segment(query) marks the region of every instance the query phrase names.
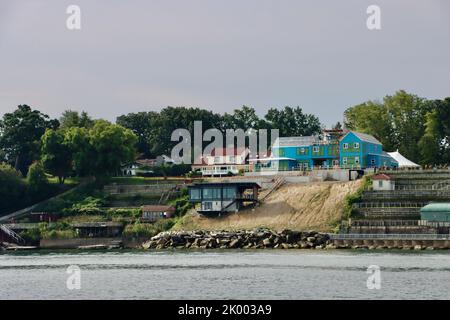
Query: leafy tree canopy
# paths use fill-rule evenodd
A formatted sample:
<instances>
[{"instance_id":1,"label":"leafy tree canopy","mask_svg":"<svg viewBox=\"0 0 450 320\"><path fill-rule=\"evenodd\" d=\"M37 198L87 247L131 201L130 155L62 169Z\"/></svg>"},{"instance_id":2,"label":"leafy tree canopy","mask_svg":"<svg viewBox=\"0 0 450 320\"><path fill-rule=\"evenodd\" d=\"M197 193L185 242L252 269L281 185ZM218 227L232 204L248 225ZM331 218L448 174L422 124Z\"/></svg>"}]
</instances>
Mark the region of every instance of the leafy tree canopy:
<instances>
[{"instance_id":1,"label":"leafy tree canopy","mask_svg":"<svg viewBox=\"0 0 450 320\"><path fill-rule=\"evenodd\" d=\"M6 113L0 121L0 148L3 150L4 156L10 164L14 165L15 169L20 171L25 174L30 164L39 157L40 143L40 139L47 128L57 128L60 123L56 120L50 120L48 115L44 114L37 110L33 110L27 105L19 105L17 109L11 113Z\"/></svg>"}]
</instances>

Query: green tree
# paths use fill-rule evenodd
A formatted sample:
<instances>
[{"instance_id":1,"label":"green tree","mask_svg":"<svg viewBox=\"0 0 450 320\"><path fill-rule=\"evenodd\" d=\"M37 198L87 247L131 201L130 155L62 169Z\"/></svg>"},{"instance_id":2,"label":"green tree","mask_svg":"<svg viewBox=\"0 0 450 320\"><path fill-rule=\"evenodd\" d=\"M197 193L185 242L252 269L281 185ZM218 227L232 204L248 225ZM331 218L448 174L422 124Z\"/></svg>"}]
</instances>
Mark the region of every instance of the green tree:
<instances>
[{"instance_id":1,"label":"green tree","mask_svg":"<svg viewBox=\"0 0 450 320\"><path fill-rule=\"evenodd\" d=\"M81 114L77 111L69 110L65 110L59 120L61 128L65 129L73 127L80 127L89 128L93 126L94 122L85 111L82 111Z\"/></svg>"},{"instance_id":2,"label":"green tree","mask_svg":"<svg viewBox=\"0 0 450 320\"><path fill-rule=\"evenodd\" d=\"M432 102L434 106L437 111L438 127L439 135L439 141L441 149L442 157L442 163L450 164L450 97L448 97L443 100L436 100Z\"/></svg>"},{"instance_id":3,"label":"green tree","mask_svg":"<svg viewBox=\"0 0 450 320\"><path fill-rule=\"evenodd\" d=\"M28 187L31 193L32 194L36 194L40 192L47 192L48 180L45 174L44 168L40 162L34 162L29 168L27 176L27 181Z\"/></svg>"},{"instance_id":4,"label":"green tree","mask_svg":"<svg viewBox=\"0 0 450 320\"><path fill-rule=\"evenodd\" d=\"M443 159L441 157L439 129L438 110L434 109L434 110L426 114L425 132L423 136L419 142L419 146L421 157L421 164L441 164Z\"/></svg>"},{"instance_id":5,"label":"green tree","mask_svg":"<svg viewBox=\"0 0 450 320\"><path fill-rule=\"evenodd\" d=\"M433 107L427 100L401 90L397 92L393 95L384 97L383 102L379 102L369 101L349 108L344 112L345 122L345 127L349 129L373 135L381 141L385 150L393 150L397 149L406 157L416 162L424 162L420 160L421 154L418 142L424 134L425 128L426 114L431 111Z\"/></svg>"},{"instance_id":6,"label":"green tree","mask_svg":"<svg viewBox=\"0 0 450 320\"><path fill-rule=\"evenodd\" d=\"M25 191L25 185L21 178L21 174L8 164L4 163L0 163L0 212L10 207L13 207L20 199L24 195Z\"/></svg>"},{"instance_id":7,"label":"green tree","mask_svg":"<svg viewBox=\"0 0 450 320\"><path fill-rule=\"evenodd\" d=\"M172 148L177 142L171 141L171 134L176 129L183 128L188 130L193 138L194 130L194 121L201 121L203 131L204 131L210 128L215 128L220 129L222 117L220 115L216 114L211 111L198 108L176 107L167 107L160 111L158 119L155 124L155 130L150 141L150 145L152 146L152 153L157 155L166 154L170 155Z\"/></svg>"},{"instance_id":8,"label":"green tree","mask_svg":"<svg viewBox=\"0 0 450 320\"><path fill-rule=\"evenodd\" d=\"M112 124L103 120L98 120L89 131L89 141L91 149L94 153L93 164L91 171L94 176L99 177L116 174L122 163L130 162L134 160L136 155L136 150L135 146L138 140L136 135L130 130L118 125Z\"/></svg>"},{"instance_id":9,"label":"green tree","mask_svg":"<svg viewBox=\"0 0 450 320\"><path fill-rule=\"evenodd\" d=\"M279 136L305 136L317 134L321 132L321 125L319 119L315 116L311 114L305 114L302 109L298 106L294 108L287 106L282 109L270 108L265 116L265 118L272 128L279 129Z\"/></svg>"},{"instance_id":10,"label":"green tree","mask_svg":"<svg viewBox=\"0 0 450 320\"><path fill-rule=\"evenodd\" d=\"M68 142L65 138L64 131L60 130L47 129L41 140L41 160L45 169L53 175L58 177L59 183L63 184L66 177L68 176L72 169L72 151Z\"/></svg>"},{"instance_id":11,"label":"green tree","mask_svg":"<svg viewBox=\"0 0 450 320\"><path fill-rule=\"evenodd\" d=\"M89 130L86 128L74 127L64 130L64 140L70 151L71 152L73 168L77 176L88 176L92 175L94 169L95 163L95 151L90 142Z\"/></svg>"},{"instance_id":12,"label":"green tree","mask_svg":"<svg viewBox=\"0 0 450 320\"><path fill-rule=\"evenodd\" d=\"M40 144L40 139L47 128L57 128L60 123L56 120L50 120L48 116L37 110L32 110L28 105L19 105L17 109L11 113L6 113L0 121L0 147L3 151L7 160L15 169L20 171L25 174L30 163L39 158Z\"/></svg>"},{"instance_id":13,"label":"green tree","mask_svg":"<svg viewBox=\"0 0 450 320\"><path fill-rule=\"evenodd\" d=\"M260 122L260 120L256 113L255 109L248 106L244 105L239 109L235 109L232 114L225 113L223 117L223 124L226 128L224 129L242 129L246 131L249 129L258 129Z\"/></svg>"},{"instance_id":14,"label":"green tree","mask_svg":"<svg viewBox=\"0 0 450 320\"><path fill-rule=\"evenodd\" d=\"M137 113L130 113L126 115L119 116L116 121L117 124L122 126L133 131L138 137L137 148L138 153L142 154L145 158L153 157L159 155L154 153L151 151L156 149L151 146L151 142L156 140L155 137L157 134L157 127L159 115L157 112L139 112Z\"/></svg>"}]
</instances>

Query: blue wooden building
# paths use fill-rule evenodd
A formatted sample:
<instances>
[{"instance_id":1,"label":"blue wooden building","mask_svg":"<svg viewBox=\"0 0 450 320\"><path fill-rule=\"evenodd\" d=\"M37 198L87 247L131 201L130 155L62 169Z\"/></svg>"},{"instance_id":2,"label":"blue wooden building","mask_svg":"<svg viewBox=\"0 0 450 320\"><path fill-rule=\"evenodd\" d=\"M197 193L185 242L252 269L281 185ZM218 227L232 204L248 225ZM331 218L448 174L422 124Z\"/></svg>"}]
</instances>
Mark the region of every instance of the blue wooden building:
<instances>
[{"instance_id":1,"label":"blue wooden building","mask_svg":"<svg viewBox=\"0 0 450 320\"><path fill-rule=\"evenodd\" d=\"M360 168L383 167L397 167L398 163L383 150L381 142L372 136L367 134L350 131L345 134L338 134L338 130L325 130L322 136L279 137L272 147L272 156L265 159L257 159L255 166L255 170L276 170L280 171L293 170L307 170L313 168Z\"/></svg>"},{"instance_id":2,"label":"blue wooden building","mask_svg":"<svg viewBox=\"0 0 450 320\"><path fill-rule=\"evenodd\" d=\"M339 145L340 154L339 157L339 161L342 167L351 167L358 166L362 168L383 167L398 167L398 163L383 150L381 142L371 135L367 134L350 131L340 140Z\"/></svg>"}]
</instances>

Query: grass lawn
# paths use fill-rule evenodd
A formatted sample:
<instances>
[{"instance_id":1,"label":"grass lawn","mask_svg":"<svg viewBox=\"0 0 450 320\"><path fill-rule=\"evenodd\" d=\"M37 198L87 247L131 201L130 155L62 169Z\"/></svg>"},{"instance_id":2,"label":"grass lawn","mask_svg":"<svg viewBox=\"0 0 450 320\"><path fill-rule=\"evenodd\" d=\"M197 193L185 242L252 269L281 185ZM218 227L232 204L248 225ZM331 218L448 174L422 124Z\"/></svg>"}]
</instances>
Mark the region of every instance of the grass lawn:
<instances>
[{"instance_id":1,"label":"grass lawn","mask_svg":"<svg viewBox=\"0 0 450 320\"><path fill-rule=\"evenodd\" d=\"M110 178L110 182L113 183L131 185L135 184L136 185L148 184L163 183L171 183L174 181L183 181L187 178L183 177L168 177L165 179L162 177L140 177L134 176L132 177L116 177Z\"/></svg>"},{"instance_id":2,"label":"grass lawn","mask_svg":"<svg viewBox=\"0 0 450 320\"><path fill-rule=\"evenodd\" d=\"M64 182L64 185L75 185L79 183L79 178L72 178L68 177L70 178L66 178ZM58 178L57 177L49 176L47 178L49 182L49 183L54 184L59 184Z\"/></svg>"}]
</instances>

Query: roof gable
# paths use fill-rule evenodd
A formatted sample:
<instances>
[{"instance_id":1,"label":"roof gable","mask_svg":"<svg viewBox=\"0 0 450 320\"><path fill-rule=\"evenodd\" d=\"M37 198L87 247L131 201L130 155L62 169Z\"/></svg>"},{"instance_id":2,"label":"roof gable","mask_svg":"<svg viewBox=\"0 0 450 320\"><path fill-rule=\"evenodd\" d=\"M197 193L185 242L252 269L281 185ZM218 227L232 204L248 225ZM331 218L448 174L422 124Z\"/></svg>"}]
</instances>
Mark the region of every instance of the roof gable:
<instances>
[{"instance_id":1,"label":"roof gable","mask_svg":"<svg viewBox=\"0 0 450 320\"><path fill-rule=\"evenodd\" d=\"M364 133L357 132L353 131L349 131L341 140L343 140L350 135L352 135L361 141L375 144L382 145L382 143L374 137L371 135Z\"/></svg>"},{"instance_id":2,"label":"roof gable","mask_svg":"<svg viewBox=\"0 0 450 320\"><path fill-rule=\"evenodd\" d=\"M372 180L392 180L392 179L389 175L382 173L380 174L374 174L376 175L372 176Z\"/></svg>"}]
</instances>

